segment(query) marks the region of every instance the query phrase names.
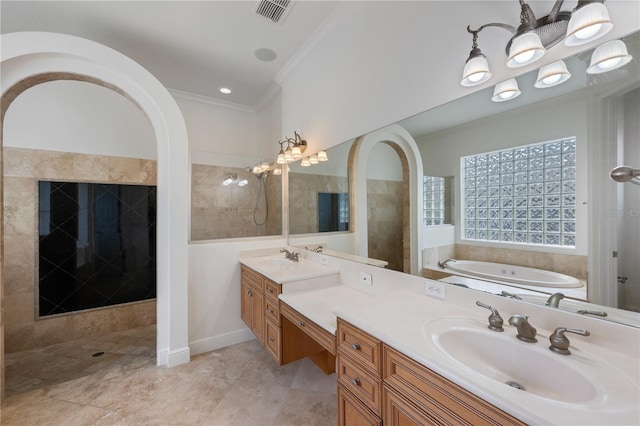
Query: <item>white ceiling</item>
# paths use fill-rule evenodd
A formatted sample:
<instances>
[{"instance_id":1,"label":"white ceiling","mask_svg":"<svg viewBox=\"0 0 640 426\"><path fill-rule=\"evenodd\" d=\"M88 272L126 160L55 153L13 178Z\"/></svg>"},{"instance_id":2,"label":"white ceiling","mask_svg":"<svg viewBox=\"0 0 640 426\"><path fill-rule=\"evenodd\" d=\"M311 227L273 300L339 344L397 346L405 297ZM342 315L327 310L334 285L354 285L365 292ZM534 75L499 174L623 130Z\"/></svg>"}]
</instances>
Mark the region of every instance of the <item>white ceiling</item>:
<instances>
[{"instance_id":1,"label":"white ceiling","mask_svg":"<svg viewBox=\"0 0 640 426\"><path fill-rule=\"evenodd\" d=\"M294 1L286 18L278 24L254 13L259 0L211 1L2 1L0 3L0 28L2 33L21 31L45 31L69 34L99 42L123 53L139 63L153 74L168 88L201 95L251 107L255 107L272 92L276 74L296 53L321 25L338 5L339 1ZM258 60L253 53L259 48L267 48L277 52L277 58L270 62ZM218 90L222 85L234 89L230 95L222 95Z\"/></svg>"}]
</instances>

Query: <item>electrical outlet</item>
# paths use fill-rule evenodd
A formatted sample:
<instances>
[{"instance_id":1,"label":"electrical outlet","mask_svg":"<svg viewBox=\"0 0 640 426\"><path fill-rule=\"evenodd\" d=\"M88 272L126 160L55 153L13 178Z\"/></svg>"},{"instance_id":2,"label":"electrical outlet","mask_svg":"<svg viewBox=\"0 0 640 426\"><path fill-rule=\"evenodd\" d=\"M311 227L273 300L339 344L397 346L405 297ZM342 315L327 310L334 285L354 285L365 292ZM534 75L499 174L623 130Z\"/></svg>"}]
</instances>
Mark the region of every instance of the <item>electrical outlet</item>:
<instances>
[{"instance_id":1,"label":"electrical outlet","mask_svg":"<svg viewBox=\"0 0 640 426\"><path fill-rule=\"evenodd\" d=\"M442 300L446 299L446 284L441 282L433 281L425 281L425 294L435 298L442 299Z\"/></svg>"},{"instance_id":2,"label":"electrical outlet","mask_svg":"<svg viewBox=\"0 0 640 426\"><path fill-rule=\"evenodd\" d=\"M360 282L364 284L372 285L372 274L364 273L365 272L360 272Z\"/></svg>"},{"instance_id":3,"label":"electrical outlet","mask_svg":"<svg viewBox=\"0 0 640 426\"><path fill-rule=\"evenodd\" d=\"M322 265L326 265L324 266L328 265L328 257L323 255L323 256L320 257L320 264Z\"/></svg>"}]
</instances>

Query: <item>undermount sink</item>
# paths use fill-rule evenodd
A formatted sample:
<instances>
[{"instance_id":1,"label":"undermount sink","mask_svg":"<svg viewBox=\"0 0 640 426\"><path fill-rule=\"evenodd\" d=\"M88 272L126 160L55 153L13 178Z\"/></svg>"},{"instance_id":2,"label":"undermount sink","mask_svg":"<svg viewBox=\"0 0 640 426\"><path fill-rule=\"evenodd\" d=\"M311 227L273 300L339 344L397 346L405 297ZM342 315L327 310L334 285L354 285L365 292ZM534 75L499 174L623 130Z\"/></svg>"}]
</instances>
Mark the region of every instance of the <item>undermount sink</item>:
<instances>
[{"instance_id":1,"label":"undermount sink","mask_svg":"<svg viewBox=\"0 0 640 426\"><path fill-rule=\"evenodd\" d=\"M585 354L564 356L556 354L548 350L548 336L538 335L538 343L526 343L515 339L515 329L507 326L502 333L489 330L483 321L469 318L447 318L427 323L423 328L423 335L429 341L450 361L467 371L467 377L481 376L520 390L534 396L558 402L585 405L612 398L616 399L623 404L626 379L619 371L612 375L608 372L604 376L597 371L603 367L599 359L590 359Z\"/></svg>"},{"instance_id":2,"label":"undermount sink","mask_svg":"<svg viewBox=\"0 0 640 426\"><path fill-rule=\"evenodd\" d=\"M282 269L287 268L293 265L294 262L285 258L281 258L271 257L258 261L261 265L269 267L273 267Z\"/></svg>"}]
</instances>

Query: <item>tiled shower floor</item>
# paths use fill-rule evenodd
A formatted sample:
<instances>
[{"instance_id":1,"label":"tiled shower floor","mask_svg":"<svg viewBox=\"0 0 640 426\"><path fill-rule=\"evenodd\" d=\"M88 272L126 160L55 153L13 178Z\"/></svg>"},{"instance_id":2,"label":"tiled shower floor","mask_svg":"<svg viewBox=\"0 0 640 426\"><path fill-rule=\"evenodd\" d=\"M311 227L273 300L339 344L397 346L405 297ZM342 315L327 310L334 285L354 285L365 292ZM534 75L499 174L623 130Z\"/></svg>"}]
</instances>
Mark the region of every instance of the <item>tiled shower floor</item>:
<instances>
[{"instance_id":1,"label":"tiled shower floor","mask_svg":"<svg viewBox=\"0 0 640 426\"><path fill-rule=\"evenodd\" d=\"M110 370L123 372L141 367L153 366L156 362L156 324L112 333L96 337L91 337L20 352L5 354L5 396L10 396L61 383L71 380ZM99 356L92 356L100 352L104 353Z\"/></svg>"},{"instance_id":2,"label":"tiled shower floor","mask_svg":"<svg viewBox=\"0 0 640 426\"><path fill-rule=\"evenodd\" d=\"M30 391L26 373L21 380L12 379L8 369L17 369L16 362L27 366L26 355L23 360L7 359L7 395L0 410L1 425L147 425L151 424L176 425L293 425L298 426L335 425L337 420L336 375L326 375L306 358L281 367L277 365L261 345L255 340L192 357L190 363L170 368L155 366L155 329L147 330L154 338L136 333L102 341L113 345L101 346L94 340L66 347L66 356L56 358L50 353L31 368L34 388ZM74 369L77 379L70 376L65 379L45 372L52 369L54 363L75 365ZM87 361L95 351L105 351L101 361ZM153 340L142 345L141 339ZM144 352L145 345L154 351ZM14 390L12 395L9 391L9 385Z\"/></svg>"}]
</instances>

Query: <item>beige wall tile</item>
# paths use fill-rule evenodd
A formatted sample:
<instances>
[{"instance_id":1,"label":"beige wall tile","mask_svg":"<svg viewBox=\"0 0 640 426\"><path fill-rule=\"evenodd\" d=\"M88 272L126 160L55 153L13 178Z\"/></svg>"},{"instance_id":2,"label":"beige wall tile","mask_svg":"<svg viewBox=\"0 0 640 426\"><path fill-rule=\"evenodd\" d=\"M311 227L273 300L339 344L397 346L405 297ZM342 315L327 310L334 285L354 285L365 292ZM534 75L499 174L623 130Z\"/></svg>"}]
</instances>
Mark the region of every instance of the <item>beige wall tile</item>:
<instances>
[{"instance_id":1,"label":"beige wall tile","mask_svg":"<svg viewBox=\"0 0 640 426\"><path fill-rule=\"evenodd\" d=\"M5 294L5 304L3 314L5 317L5 325L13 325L29 323L33 321L35 310L35 297L34 293L26 293L9 294Z\"/></svg>"},{"instance_id":2,"label":"beige wall tile","mask_svg":"<svg viewBox=\"0 0 640 426\"><path fill-rule=\"evenodd\" d=\"M7 147L3 147L4 154L3 161L3 172L5 177L30 177L34 175L33 166L33 160L34 150Z\"/></svg>"}]
</instances>

